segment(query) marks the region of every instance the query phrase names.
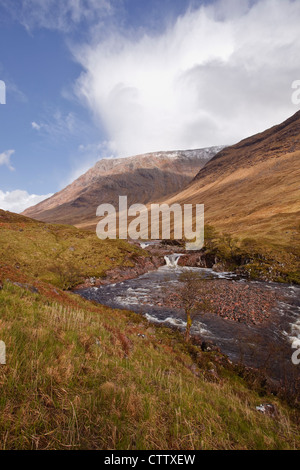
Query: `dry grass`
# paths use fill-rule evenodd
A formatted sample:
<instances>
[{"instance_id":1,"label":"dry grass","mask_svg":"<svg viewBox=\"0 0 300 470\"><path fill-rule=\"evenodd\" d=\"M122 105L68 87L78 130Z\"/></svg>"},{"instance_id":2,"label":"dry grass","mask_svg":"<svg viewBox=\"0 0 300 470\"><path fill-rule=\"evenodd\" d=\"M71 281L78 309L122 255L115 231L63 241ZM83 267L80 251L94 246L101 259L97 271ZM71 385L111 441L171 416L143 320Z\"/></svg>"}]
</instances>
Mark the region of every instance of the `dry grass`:
<instances>
[{"instance_id":1,"label":"dry grass","mask_svg":"<svg viewBox=\"0 0 300 470\"><path fill-rule=\"evenodd\" d=\"M262 397L248 386L230 367L220 365L221 357L216 353L201 353L198 362L195 347L186 346L181 335L164 328L150 328L139 316L94 305L70 294L63 294L63 300L59 304L48 296L31 292L6 281L0 293L0 336L7 344L7 365L0 368L0 449L239 449L299 449L299 429L295 423L295 412L274 397ZM279 411L278 417L272 418L258 413L255 408L263 401L275 403ZM210 375L210 368L215 368L215 375Z\"/></svg>"}]
</instances>

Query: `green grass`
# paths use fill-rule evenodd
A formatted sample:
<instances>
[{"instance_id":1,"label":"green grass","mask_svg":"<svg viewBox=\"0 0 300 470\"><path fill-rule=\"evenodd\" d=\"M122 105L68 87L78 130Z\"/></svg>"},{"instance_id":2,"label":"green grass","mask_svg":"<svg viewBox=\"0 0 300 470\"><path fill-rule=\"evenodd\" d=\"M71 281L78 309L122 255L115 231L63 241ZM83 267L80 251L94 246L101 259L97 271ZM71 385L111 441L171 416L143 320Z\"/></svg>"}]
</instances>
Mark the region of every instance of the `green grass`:
<instances>
[{"instance_id":1,"label":"green grass","mask_svg":"<svg viewBox=\"0 0 300 470\"><path fill-rule=\"evenodd\" d=\"M46 224L0 210L0 267L7 266L15 268L24 274L44 281L65 289L71 288L88 277L99 277L104 276L106 271L117 266L133 266L135 257L144 252L122 240L108 240L102 241L97 238L96 233L82 231L71 226Z\"/></svg>"},{"instance_id":2,"label":"green grass","mask_svg":"<svg viewBox=\"0 0 300 470\"><path fill-rule=\"evenodd\" d=\"M5 341L7 348L7 366L0 366L0 449L292 449L299 448L300 439L295 412L274 396L261 396L253 390L229 367L220 365L220 358L217 353L202 353L194 346L186 346L181 335L166 328L151 327L137 315L94 305L72 294L65 293L59 303L52 299L52 287L48 288L47 294L33 293L6 281L0 293L0 338ZM256 411L255 407L264 401L274 403L280 412L276 418L265 416ZM213 367L216 371L214 375L209 372ZM145 333L145 339L137 335Z\"/></svg>"}]
</instances>

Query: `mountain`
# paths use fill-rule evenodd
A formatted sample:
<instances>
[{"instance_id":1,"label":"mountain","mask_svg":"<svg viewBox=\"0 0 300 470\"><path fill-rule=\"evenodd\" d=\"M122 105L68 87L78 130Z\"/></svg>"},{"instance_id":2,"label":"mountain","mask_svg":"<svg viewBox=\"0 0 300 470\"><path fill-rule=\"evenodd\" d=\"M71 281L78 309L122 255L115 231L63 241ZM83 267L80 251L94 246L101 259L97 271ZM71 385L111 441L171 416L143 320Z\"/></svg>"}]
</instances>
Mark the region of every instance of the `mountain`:
<instances>
[{"instance_id":1,"label":"mountain","mask_svg":"<svg viewBox=\"0 0 300 470\"><path fill-rule=\"evenodd\" d=\"M109 203L117 206L119 196L128 195L128 204L137 203L145 204L170 195L183 189L206 163L223 147L212 147L198 150L177 151L152 153L119 159L103 159L97 162L93 167L64 189L46 200L24 211L23 215L42 221L69 224L84 227L94 226L96 222L96 208L103 203Z\"/></svg>"},{"instance_id":2,"label":"mountain","mask_svg":"<svg viewBox=\"0 0 300 470\"><path fill-rule=\"evenodd\" d=\"M174 196L163 201L169 203L196 203L205 205L205 221L219 229L239 236L260 239L279 245L289 247L299 247L300 186L300 170L299 166L300 148L300 111L286 121L252 137L246 139L237 144L223 149L200 170L194 179L185 189Z\"/></svg>"}]
</instances>

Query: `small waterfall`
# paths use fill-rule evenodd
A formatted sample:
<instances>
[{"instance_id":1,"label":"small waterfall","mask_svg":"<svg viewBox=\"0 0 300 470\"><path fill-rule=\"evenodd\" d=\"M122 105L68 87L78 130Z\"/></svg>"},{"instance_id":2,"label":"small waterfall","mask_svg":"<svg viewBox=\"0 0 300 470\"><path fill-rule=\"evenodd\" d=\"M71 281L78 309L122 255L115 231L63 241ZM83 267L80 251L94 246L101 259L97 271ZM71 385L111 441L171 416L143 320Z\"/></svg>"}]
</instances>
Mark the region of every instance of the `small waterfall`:
<instances>
[{"instance_id":1,"label":"small waterfall","mask_svg":"<svg viewBox=\"0 0 300 470\"><path fill-rule=\"evenodd\" d=\"M155 241L142 241L144 242L139 242L142 249L144 249L150 246L158 244L160 244Z\"/></svg>"},{"instance_id":2,"label":"small waterfall","mask_svg":"<svg viewBox=\"0 0 300 470\"><path fill-rule=\"evenodd\" d=\"M168 255L164 256L164 258L166 262L166 266L174 268L176 268L178 264L179 258L183 255L181 254L170 254L172 255Z\"/></svg>"}]
</instances>

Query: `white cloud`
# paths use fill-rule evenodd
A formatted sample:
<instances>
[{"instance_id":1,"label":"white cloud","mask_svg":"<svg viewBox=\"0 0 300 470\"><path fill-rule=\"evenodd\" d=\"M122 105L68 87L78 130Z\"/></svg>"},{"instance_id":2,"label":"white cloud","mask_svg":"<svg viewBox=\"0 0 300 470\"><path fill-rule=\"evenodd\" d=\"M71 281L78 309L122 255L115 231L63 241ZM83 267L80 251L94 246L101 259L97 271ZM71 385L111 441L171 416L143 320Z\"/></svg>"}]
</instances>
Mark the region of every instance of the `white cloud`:
<instances>
[{"instance_id":1,"label":"white cloud","mask_svg":"<svg viewBox=\"0 0 300 470\"><path fill-rule=\"evenodd\" d=\"M28 101L28 99L24 92L11 80L10 79L6 80L8 79L5 80L6 85L7 93L13 95L18 102L23 103L27 103Z\"/></svg>"},{"instance_id":2,"label":"white cloud","mask_svg":"<svg viewBox=\"0 0 300 470\"><path fill-rule=\"evenodd\" d=\"M33 122L31 124L33 129L35 130L39 130L41 129L41 125L37 124L39 123Z\"/></svg>"},{"instance_id":3,"label":"white cloud","mask_svg":"<svg viewBox=\"0 0 300 470\"><path fill-rule=\"evenodd\" d=\"M44 195L40 195L30 194L26 191L21 190L17 190L4 192L0 190L0 208L6 210L17 213L21 213L27 208L39 203L52 195L53 194Z\"/></svg>"},{"instance_id":4,"label":"white cloud","mask_svg":"<svg viewBox=\"0 0 300 470\"><path fill-rule=\"evenodd\" d=\"M299 75L300 33L300 2L289 0L262 0L254 3L249 0L222 0L211 5L188 11L160 35L145 34L139 38L115 32L106 41L98 42L94 39L91 43L73 49L74 58L85 68L75 85L75 93L94 114L100 128L105 128L108 141L119 157L152 151L201 147L233 143L283 120L298 110L291 103L291 84Z\"/></svg>"},{"instance_id":5,"label":"white cloud","mask_svg":"<svg viewBox=\"0 0 300 470\"><path fill-rule=\"evenodd\" d=\"M11 171L14 171L14 167L11 164L10 158L15 152L15 150L7 150L0 154L0 166L3 165L7 166Z\"/></svg>"},{"instance_id":6,"label":"white cloud","mask_svg":"<svg viewBox=\"0 0 300 470\"><path fill-rule=\"evenodd\" d=\"M73 135L83 134L87 131L87 127L86 123L81 120L77 115L72 112L66 113L60 112L62 111L58 109L54 110L48 110L48 114L44 116L42 120L38 123L34 121L31 124L32 128L37 131L40 131L41 135L47 135L55 140L60 139L67 139Z\"/></svg>"},{"instance_id":7,"label":"white cloud","mask_svg":"<svg viewBox=\"0 0 300 470\"><path fill-rule=\"evenodd\" d=\"M11 0L3 0L3 4L10 12L13 16L24 25L28 31L37 28L45 28L53 30L58 30L64 32L69 32L81 23L95 24L112 13L112 8L109 0L18 0L12 3ZM20 4L16 7L17 2Z\"/></svg>"}]
</instances>

